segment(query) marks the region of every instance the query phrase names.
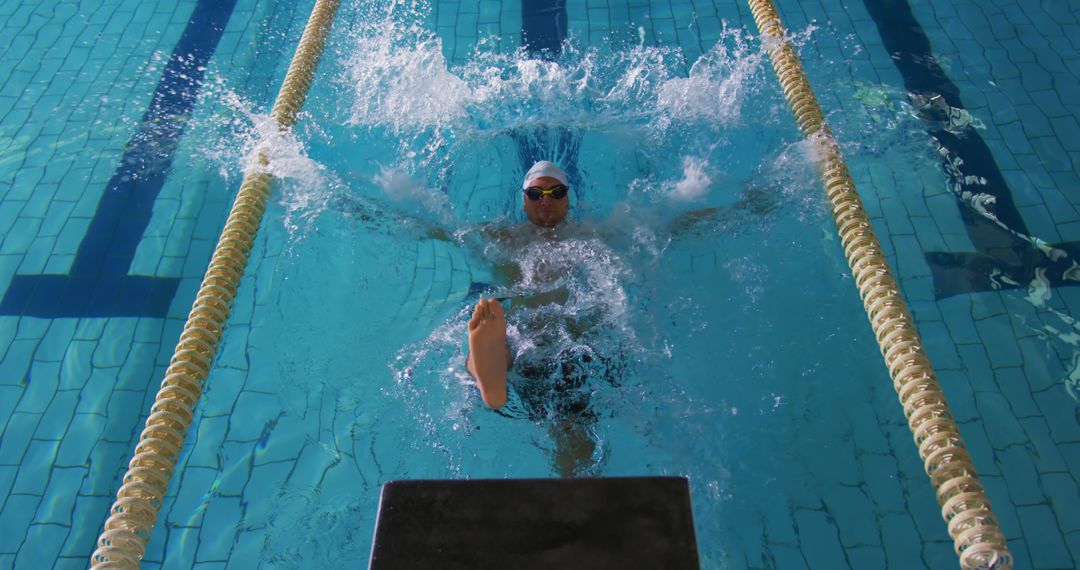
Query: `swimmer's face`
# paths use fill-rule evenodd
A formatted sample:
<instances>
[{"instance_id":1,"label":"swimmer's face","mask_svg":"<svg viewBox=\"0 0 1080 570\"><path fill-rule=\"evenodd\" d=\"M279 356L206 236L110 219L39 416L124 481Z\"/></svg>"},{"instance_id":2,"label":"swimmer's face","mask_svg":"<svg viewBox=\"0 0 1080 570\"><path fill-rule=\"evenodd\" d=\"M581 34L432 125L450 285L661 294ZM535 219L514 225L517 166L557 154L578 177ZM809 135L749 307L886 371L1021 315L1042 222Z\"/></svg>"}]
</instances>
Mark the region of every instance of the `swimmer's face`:
<instances>
[{"instance_id":1,"label":"swimmer's face","mask_svg":"<svg viewBox=\"0 0 1080 570\"><path fill-rule=\"evenodd\" d=\"M544 195L538 200L531 200L522 192L523 209L530 221L538 226L550 228L562 222L568 214L570 200L568 195L560 199L556 199L550 195ZM528 185L547 189L562 183L558 180L550 177L541 177L530 181Z\"/></svg>"}]
</instances>

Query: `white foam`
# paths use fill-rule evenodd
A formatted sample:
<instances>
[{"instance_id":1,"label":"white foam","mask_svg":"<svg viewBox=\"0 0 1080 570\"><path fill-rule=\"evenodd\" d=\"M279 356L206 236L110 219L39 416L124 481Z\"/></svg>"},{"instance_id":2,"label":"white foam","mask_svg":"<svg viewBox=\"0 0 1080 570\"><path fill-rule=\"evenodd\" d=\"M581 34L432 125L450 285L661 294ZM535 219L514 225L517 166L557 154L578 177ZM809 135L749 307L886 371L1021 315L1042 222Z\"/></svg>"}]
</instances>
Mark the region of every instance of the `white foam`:
<instances>
[{"instance_id":1,"label":"white foam","mask_svg":"<svg viewBox=\"0 0 1080 570\"><path fill-rule=\"evenodd\" d=\"M762 68L765 52L757 48L752 48L748 39L738 30L725 29L720 40L706 53L693 63L687 77L677 77L666 81L657 89L658 109L667 121L683 123L690 122L704 122L716 125L729 125L737 121L747 97L760 82L754 80Z\"/></svg>"},{"instance_id":2,"label":"white foam","mask_svg":"<svg viewBox=\"0 0 1080 570\"><path fill-rule=\"evenodd\" d=\"M204 91L201 103L208 106L215 105L217 111L209 118L195 125L195 130L211 131L199 137L209 139L209 143L195 149L195 155L215 166L220 176L231 184L238 183L238 173L265 171L281 182L281 202L286 209L284 223L293 238L301 237L303 232L326 207L336 182L336 177L322 164L310 158L302 138L307 138L307 132L298 137L294 130L281 130L269 113L259 112L256 105L229 88L222 79L212 79Z\"/></svg>"},{"instance_id":3,"label":"white foam","mask_svg":"<svg viewBox=\"0 0 1080 570\"><path fill-rule=\"evenodd\" d=\"M392 167L380 166L380 172L373 177L374 183L379 186L385 195L395 202L401 203L406 202L411 203L436 216L443 222L449 222L453 215L448 208L448 202L442 194L413 177L401 167Z\"/></svg>"},{"instance_id":4,"label":"white foam","mask_svg":"<svg viewBox=\"0 0 1080 570\"><path fill-rule=\"evenodd\" d=\"M389 126L397 134L411 129L451 125L465 117L469 103L474 97L468 84L459 77L449 72L447 63L443 55L441 40L428 32L417 30L419 39L415 45L401 45L396 33L392 30L373 37L360 36L353 56L348 66L349 79L356 89L349 122L353 125L376 125Z\"/></svg>"},{"instance_id":5,"label":"white foam","mask_svg":"<svg viewBox=\"0 0 1080 570\"><path fill-rule=\"evenodd\" d=\"M707 194L713 181L706 172L707 163L704 159L688 156L683 156L683 178L675 183L673 188L668 192L667 197L677 201L690 201L699 199Z\"/></svg>"}]
</instances>

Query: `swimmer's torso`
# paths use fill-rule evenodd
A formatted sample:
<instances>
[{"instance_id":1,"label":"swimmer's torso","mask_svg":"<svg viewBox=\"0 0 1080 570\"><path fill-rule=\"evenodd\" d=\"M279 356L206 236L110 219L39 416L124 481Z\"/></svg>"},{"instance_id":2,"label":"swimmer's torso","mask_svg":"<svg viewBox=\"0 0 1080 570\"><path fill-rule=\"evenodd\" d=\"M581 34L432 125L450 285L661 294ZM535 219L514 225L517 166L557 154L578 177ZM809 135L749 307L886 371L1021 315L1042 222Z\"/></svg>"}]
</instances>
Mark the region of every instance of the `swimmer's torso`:
<instances>
[{"instance_id":1,"label":"swimmer's torso","mask_svg":"<svg viewBox=\"0 0 1080 570\"><path fill-rule=\"evenodd\" d=\"M511 306L511 314L526 308L518 317L524 333L551 334L553 325L572 338L578 338L595 324L613 313L621 313L626 298L621 283L625 270L623 260L613 252L596 231L582 225L568 222L553 228L543 228L527 223L492 232L484 253L493 264L496 281L514 301Z\"/></svg>"}]
</instances>

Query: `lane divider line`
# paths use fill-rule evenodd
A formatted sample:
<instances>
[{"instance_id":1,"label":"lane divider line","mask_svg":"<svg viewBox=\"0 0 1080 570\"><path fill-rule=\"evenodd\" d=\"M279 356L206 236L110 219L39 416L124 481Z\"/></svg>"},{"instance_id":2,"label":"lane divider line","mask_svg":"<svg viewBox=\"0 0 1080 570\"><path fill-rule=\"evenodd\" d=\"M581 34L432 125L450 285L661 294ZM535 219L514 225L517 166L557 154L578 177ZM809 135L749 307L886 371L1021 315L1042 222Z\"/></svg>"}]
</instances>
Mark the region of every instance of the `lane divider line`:
<instances>
[{"instance_id":1,"label":"lane divider line","mask_svg":"<svg viewBox=\"0 0 1080 570\"><path fill-rule=\"evenodd\" d=\"M894 278L836 141L826 123L821 109L772 0L748 0L751 9L785 96L805 137L814 145L819 168L842 244L870 321L928 476L934 489L962 568L966 570L985 569L1003 570L1013 568L1013 558L947 403L898 284Z\"/></svg>"},{"instance_id":2,"label":"lane divider line","mask_svg":"<svg viewBox=\"0 0 1080 570\"><path fill-rule=\"evenodd\" d=\"M257 163L262 166L246 172L178 343L122 483L91 558L91 568L138 569L182 450L186 433L191 422L222 335L270 194L273 177L266 171L267 157L260 153ZM310 16L270 114L282 131L294 126L308 92L339 4L339 0L317 0Z\"/></svg>"}]
</instances>

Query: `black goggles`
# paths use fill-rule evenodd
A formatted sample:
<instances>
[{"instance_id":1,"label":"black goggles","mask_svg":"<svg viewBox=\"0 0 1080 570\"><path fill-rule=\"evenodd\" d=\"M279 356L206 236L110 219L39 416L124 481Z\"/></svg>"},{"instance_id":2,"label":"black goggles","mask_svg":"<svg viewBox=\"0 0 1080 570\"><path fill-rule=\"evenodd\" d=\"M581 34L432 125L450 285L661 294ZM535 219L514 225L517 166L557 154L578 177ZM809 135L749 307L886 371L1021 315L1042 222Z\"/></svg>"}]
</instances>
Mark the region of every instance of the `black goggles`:
<instances>
[{"instance_id":1,"label":"black goggles","mask_svg":"<svg viewBox=\"0 0 1080 570\"><path fill-rule=\"evenodd\" d=\"M548 195L555 199L562 199L566 197L568 192L568 187L564 185L560 184L546 189L536 186L531 186L524 189L525 196L530 200L536 201L540 200L543 196Z\"/></svg>"}]
</instances>

